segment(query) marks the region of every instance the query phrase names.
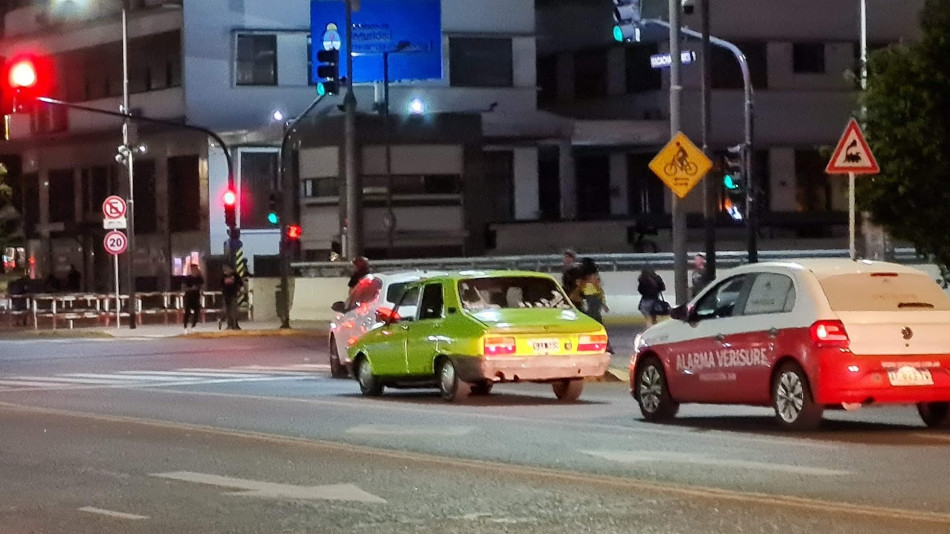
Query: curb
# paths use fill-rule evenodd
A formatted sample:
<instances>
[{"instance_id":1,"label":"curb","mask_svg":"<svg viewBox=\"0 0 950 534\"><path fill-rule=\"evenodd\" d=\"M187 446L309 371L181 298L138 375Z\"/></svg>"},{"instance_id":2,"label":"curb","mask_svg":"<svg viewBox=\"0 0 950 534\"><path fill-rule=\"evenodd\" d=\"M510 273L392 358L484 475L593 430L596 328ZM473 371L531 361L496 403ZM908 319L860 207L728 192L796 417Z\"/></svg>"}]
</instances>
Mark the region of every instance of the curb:
<instances>
[{"instance_id":1,"label":"curb","mask_svg":"<svg viewBox=\"0 0 950 534\"><path fill-rule=\"evenodd\" d=\"M274 330L226 330L205 332L182 333L175 335L163 337L169 337L191 339L202 339L232 337L283 337L290 336L303 337L324 338L328 336L328 331L291 329L278 329ZM117 335L112 337L120 338L125 336Z\"/></svg>"},{"instance_id":2,"label":"curb","mask_svg":"<svg viewBox=\"0 0 950 534\"><path fill-rule=\"evenodd\" d=\"M593 382L623 382L625 383L629 381L629 372L627 369L616 367L609 367L603 376L595 377L587 377L584 381Z\"/></svg>"}]
</instances>

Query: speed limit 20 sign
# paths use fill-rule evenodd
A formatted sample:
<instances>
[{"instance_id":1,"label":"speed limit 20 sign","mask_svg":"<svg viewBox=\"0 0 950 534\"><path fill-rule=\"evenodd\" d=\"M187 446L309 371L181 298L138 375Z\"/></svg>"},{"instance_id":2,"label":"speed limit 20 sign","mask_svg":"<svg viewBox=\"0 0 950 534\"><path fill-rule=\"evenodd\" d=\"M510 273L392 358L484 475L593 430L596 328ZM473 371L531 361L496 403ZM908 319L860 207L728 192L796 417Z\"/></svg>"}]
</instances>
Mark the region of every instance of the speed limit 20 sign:
<instances>
[{"instance_id":1,"label":"speed limit 20 sign","mask_svg":"<svg viewBox=\"0 0 950 534\"><path fill-rule=\"evenodd\" d=\"M113 255L119 255L125 252L128 246L128 240L125 234L119 231L112 231L107 233L103 242L106 252Z\"/></svg>"}]
</instances>

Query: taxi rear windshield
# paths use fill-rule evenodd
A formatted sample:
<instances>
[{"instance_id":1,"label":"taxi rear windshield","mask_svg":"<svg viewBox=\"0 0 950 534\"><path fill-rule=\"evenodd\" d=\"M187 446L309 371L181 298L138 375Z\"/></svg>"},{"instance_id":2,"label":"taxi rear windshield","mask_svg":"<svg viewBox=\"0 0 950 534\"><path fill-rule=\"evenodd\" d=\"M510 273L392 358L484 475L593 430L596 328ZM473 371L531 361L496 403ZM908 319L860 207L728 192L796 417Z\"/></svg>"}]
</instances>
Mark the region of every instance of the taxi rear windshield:
<instances>
[{"instance_id":1,"label":"taxi rear windshield","mask_svg":"<svg viewBox=\"0 0 950 534\"><path fill-rule=\"evenodd\" d=\"M554 281L546 278L512 276L514 277L501 277L464 279L458 282L458 290L463 309L469 311L477 311L487 309L541 308L553 308L566 309L571 307L569 301Z\"/></svg>"},{"instance_id":2,"label":"taxi rear windshield","mask_svg":"<svg viewBox=\"0 0 950 534\"><path fill-rule=\"evenodd\" d=\"M934 281L924 274L919 275L913 274L876 272L835 275L818 279L832 309L838 311L950 311L950 298Z\"/></svg>"}]
</instances>

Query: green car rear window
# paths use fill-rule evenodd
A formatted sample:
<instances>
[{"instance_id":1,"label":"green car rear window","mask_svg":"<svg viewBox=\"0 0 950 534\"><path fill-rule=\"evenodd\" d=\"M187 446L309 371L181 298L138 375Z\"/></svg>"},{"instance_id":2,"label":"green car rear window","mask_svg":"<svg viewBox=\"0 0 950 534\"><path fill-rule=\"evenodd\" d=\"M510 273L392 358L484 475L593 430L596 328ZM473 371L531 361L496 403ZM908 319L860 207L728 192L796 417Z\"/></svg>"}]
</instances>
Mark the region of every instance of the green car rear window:
<instances>
[{"instance_id":1,"label":"green car rear window","mask_svg":"<svg viewBox=\"0 0 950 534\"><path fill-rule=\"evenodd\" d=\"M469 311L478 311L486 309L541 308L553 308L566 309L571 307L569 301L554 281L549 278L508 276L509 277L498 277L463 279L458 282L458 290L463 309Z\"/></svg>"}]
</instances>

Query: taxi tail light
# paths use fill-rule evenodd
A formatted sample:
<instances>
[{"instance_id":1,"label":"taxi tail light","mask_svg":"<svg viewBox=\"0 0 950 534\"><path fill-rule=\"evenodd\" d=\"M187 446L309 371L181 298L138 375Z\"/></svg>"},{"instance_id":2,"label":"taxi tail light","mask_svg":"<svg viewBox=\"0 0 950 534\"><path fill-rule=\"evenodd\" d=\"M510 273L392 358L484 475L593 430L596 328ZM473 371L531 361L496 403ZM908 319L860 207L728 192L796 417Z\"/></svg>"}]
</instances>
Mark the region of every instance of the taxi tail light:
<instances>
[{"instance_id":1,"label":"taxi tail light","mask_svg":"<svg viewBox=\"0 0 950 534\"><path fill-rule=\"evenodd\" d=\"M819 347L829 347L848 348L850 341L848 335L842 322L837 320L822 320L814 323L810 328L810 336L813 343Z\"/></svg>"},{"instance_id":2,"label":"taxi tail light","mask_svg":"<svg viewBox=\"0 0 950 534\"><path fill-rule=\"evenodd\" d=\"M608 342L608 336L604 335L584 335L579 337L578 346L578 351L591 351L602 352L606 350Z\"/></svg>"},{"instance_id":3,"label":"taxi tail light","mask_svg":"<svg viewBox=\"0 0 950 534\"><path fill-rule=\"evenodd\" d=\"M483 343L484 355L488 356L497 355L507 355L514 354L516 350L516 342L514 337L485 337Z\"/></svg>"}]
</instances>

